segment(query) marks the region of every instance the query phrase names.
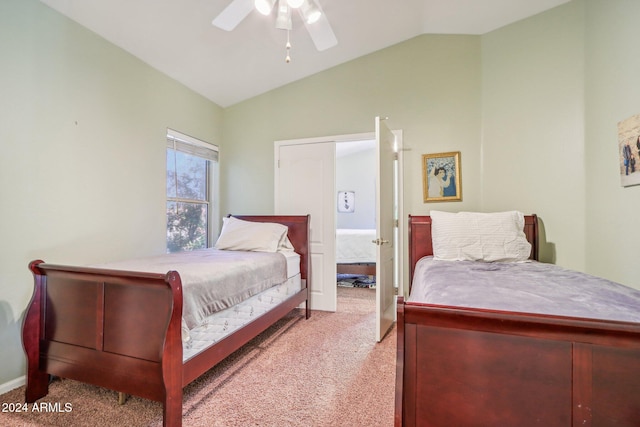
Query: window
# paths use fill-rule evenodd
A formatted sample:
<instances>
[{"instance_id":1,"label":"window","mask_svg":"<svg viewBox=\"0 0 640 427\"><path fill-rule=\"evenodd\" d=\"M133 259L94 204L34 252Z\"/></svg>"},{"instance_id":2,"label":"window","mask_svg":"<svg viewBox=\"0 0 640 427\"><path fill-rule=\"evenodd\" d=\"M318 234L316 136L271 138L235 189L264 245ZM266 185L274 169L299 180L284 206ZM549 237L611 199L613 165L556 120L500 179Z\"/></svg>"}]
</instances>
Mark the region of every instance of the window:
<instances>
[{"instance_id":1,"label":"window","mask_svg":"<svg viewBox=\"0 0 640 427\"><path fill-rule=\"evenodd\" d=\"M218 147L169 129L167 135L166 177L167 211L167 252L175 252L205 248L209 246L210 237L213 232L212 227L216 216L214 199L215 193L214 189L217 182Z\"/></svg>"}]
</instances>

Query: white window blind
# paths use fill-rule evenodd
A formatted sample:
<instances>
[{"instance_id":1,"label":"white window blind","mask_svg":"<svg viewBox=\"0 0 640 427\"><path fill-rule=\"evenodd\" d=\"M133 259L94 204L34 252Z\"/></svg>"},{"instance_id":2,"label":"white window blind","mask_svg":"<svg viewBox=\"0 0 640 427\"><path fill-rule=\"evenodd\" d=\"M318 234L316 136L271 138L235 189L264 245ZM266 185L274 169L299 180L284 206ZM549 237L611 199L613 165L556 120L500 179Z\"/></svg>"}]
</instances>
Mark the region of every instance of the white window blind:
<instances>
[{"instance_id":1,"label":"white window blind","mask_svg":"<svg viewBox=\"0 0 640 427\"><path fill-rule=\"evenodd\" d=\"M170 129L167 129L167 147L183 152L201 157L213 161L218 162L219 150L217 146L200 140Z\"/></svg>"},{"instance_id":2,"label":"white window blind","mask_svg":"<svg viewBox=\"0 0 640 427\"><path fill-rule=\"evenodd\" d=\"M216 192L218 172L218 147L173 130L167 128L167 173L166 177L167 191L167 252L173 252L197 249L208 247L212 237L217 231L217 213Z\"/></svg>"}]
</instances>

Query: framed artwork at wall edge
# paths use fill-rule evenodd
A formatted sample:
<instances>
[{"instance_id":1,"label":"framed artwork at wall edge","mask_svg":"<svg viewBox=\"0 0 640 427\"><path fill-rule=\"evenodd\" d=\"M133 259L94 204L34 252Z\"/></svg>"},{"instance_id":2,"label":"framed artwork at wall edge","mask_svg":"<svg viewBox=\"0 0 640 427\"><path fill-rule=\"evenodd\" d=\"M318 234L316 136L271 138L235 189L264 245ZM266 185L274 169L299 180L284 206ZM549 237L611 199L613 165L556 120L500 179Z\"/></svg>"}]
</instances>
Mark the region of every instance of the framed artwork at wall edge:
<instances>
[{"instance_id":1,"label":"framed artwork at wall edge","mask_svg":"<svg viewBox=\"0 0 640 427\"><path fill-rule=\"evenodd\" d=\"M626 119L618 123L618 141L620 161L619 163L621 180L621 185L624 187L636 185L640 185L640 113Z\"/></svg>"},{"instance_id":2,"label":"framed artwork at wall edge","mask_svg":"<svg viewBox=\"0 0 640 427\"><path fill-rule=\"evenodd\" d=\"M431 154L422 154L423 194L424 202L462 201L461 182L461 153L458 151L454 152L450 152Z\"/></svg>"}]
</instances>

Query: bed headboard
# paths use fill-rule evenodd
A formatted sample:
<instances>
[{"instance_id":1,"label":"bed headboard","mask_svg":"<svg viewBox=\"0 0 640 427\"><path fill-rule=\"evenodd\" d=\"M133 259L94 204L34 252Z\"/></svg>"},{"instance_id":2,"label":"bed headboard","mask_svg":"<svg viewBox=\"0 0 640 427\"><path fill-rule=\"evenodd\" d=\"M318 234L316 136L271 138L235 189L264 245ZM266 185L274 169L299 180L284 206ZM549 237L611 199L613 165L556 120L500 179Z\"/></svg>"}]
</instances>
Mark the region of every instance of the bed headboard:
<instances>
[{"instance_id":1,"label":"bed headboard","mask_svg":"<svg viewBox=\"0 0 640 427\"><path fill-rule=\"evenodd\" d=\"M431 234L431 216L417 216L409 215L409 286L411 286L413 273L416 264L419 259L425 256L433 255L432 239ZM531 252L530 259L534 260L538 260L538 229L537 216L533 214L531 215L525 215L525 222L524 231L527 239L531 244L532 248Z\"/></svg>"},{"instance_id":2,"label":"bed headboard","mask_svg":"<svg viewBox=\"0 0 640 427\"><path fill-rule=\"evenodd\" d=\"M291 215L287 216L273 215L262 215L258 216L252 215L229 215L242 220L258 222L271 222L283 224L288 227L288 236L297 253L301 256L301 278L307 280L308 284L310 280L310 228L310 215Z\"/></svg>"}]
</instances>

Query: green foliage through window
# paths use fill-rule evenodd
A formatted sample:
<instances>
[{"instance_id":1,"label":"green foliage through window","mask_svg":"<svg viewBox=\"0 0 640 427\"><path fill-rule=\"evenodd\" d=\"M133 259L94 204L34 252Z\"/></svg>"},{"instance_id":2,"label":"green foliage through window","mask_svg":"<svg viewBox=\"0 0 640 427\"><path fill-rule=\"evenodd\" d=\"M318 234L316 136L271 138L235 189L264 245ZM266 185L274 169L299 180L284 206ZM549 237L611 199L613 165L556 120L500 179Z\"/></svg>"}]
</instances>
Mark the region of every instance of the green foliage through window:
<instances>
[{"instance_id":1,"label":"green foliage through window","mask_svg":"<svg viewBox=\"0 0 640 427\"><path fill-rule=\"evenodd\" d=\"M209 216L209 200L210 196L209 185L210 160L172 148L167 148L167 248L167 252L175 252L205 248L208 246Z\"/></svg>"}]
</instances>

